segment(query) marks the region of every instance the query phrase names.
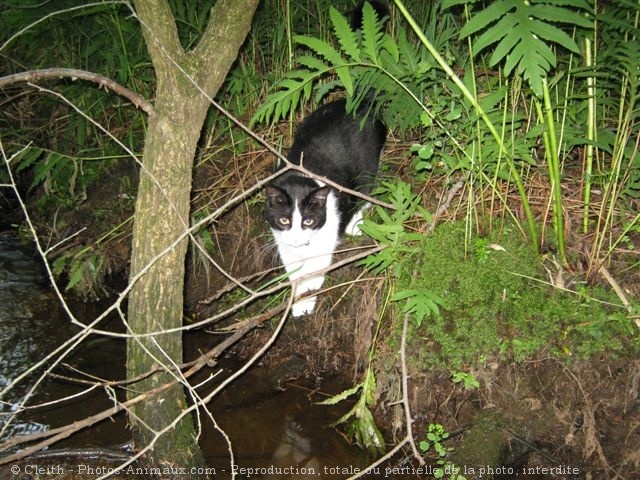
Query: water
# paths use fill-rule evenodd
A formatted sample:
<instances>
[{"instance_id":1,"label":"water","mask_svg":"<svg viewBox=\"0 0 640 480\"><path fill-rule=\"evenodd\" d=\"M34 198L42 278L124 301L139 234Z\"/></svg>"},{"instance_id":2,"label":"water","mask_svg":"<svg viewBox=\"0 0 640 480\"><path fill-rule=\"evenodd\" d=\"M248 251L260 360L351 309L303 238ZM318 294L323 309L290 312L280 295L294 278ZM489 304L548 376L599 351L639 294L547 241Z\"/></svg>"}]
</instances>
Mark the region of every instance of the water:
<instances>
[{"instance_id":1,"label":"water","mask_svg":"<svg viewBox=\"0 0 640 480\"><path fill-rule=\"evenodd\" d=\"M268 479L343 478L344 475L324 474L342 468L365 467L368 460L358 448L352 446L337 432L327 426L342 413L313 404L321 399L302 387L278 385L280 373L272 374L265 368L254 368L231 385L207 407L215 420L229 437L235 458L237 478L259 478ZM0 233L0 387L4 388L11 380L79 331L70 321L46 281L41 265L31 246L22 244L13 236ZM89 395L20 414L5 433L5 437L43 431L73 422L112 406L114 402L101 390L96 390ZM58 367L55 371L71 377L80 377L80 371L102 378L123 379L126 351L124 341L110 338L90 337L64 360L69 368ZM67 458L66 465L80 462L88 447L109 448L131 441L126 416L119 415L56 444L53 448L78 449L80 457ZM216 479L231 478L231 466L227 443L203 411L200 444L209 467L214 471ZM36 404L79 393L84 387L49 376L29 401ZM12 405L25 395L36 376L32 376L8 393L0 407L3 422L12 411ZM69 307L81 321L90 322L109 304L85 304L72 302ZM202 333L185 337L185 345L194 351L187 357L192 358L202 345L211 343L211 336ZM222 361L223 376L235 370L237 365L230 361ZM201 373L203 377L218 371L221 367L217 366ZM117 318L106 323L112 328L120 322ZM267 469L259 472L250 469Z\"/></svg>"},{"instance_id":2,"label":"water","mask_svg":"<svg viewBox=\"0 0 640 480\"><path fill-rule=\"evenodd\" d=\"M30 365L34 363L41 353L55 347L57 341L57 325L48 321L52 309L56 310L57 305L45 284L40 265L30 250L18 242L16 238L5 234L0 237L0 390L5 388L16 374L23 371ZM48 428L45 424L34 421L21 421L12 423L8 435L35 433ZM13 402L22 397L27 391L27 385L18 385L3 401ZM12 411L7 404L0 404L0 413L4 415Z\"/></svg>"}]
</instances>

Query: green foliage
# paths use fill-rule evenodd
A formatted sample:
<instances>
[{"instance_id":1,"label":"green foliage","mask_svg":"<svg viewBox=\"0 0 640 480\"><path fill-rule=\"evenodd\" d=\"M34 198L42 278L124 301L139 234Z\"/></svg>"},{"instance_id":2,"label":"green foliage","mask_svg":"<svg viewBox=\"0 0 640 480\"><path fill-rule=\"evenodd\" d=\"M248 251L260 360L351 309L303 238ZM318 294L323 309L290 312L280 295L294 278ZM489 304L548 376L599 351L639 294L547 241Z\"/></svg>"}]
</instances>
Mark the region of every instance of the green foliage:
<instances>
[{"instance_id":1,"label":"green foliage","mask_svg":"<svg viewBox=\"0 0 640 480\"><path fill-rule=\"evenodd\" d=\"M420 234L409 232L405 229L405 223L413 217L424 219L430 217L428 213L420 204L420 197L412 192L409 184L402 182L394 183L382 180L380 188L375 192L391 202L394 208L390 213L380 207L376 206L375 211L381 221L376 223L370 218L364 220L360 226L361 231L386 247L380 252L366 257L361 263L372 272L378 274L397 264L401 255L414 251L414 247L410 243L422 238Z\"/></svg>"},{"instance_id":2,"label":"green foliage","mask_svg":"<svg viewBox=\"0 0 640 480\"><path fill-rule=\"evenodd\" d=\"M57 199L57 203L61 205L73 205L86 199L86 193L87 187L99 178L101 170L97 162L92 163L89 158L80 158L42 149L34 146L28 146L22 150L11 164L17 174L32 168L32 180L27 193L31 192L36 188L42 186L46 195L53 195Z\"/></svg>"},{"instance_id":3,"label":"green foliage","mask_svg":"<svg viewBox=\"0 0 640 480\"><path fill-rule=\"evenodd\" d=\"M630 316L618 307L612 307L615 300L609 293L585 288L581 295L560 292L546 286L539 276L540 261L534 250L519 241L512 227L504 228L500 237L473 237L470 242L474 246L472 257L467 254L466 229L463 224L441 224L431 236L407 230L410 225L421 225L428 216L407 184L383 182L379 194L396 208L389 213L380 207L376 209L377 216L365 220L362 230L386 248L364 260L363 264L375 272L388 271L395 280L389 301L401 302L400 314L410 314L412 319L410 337L421 343L428 337L430 348L417 348L418 355L413 359L427 366L458 369L484 359L489 355L507 356L517 361L522 361L544 348L561 357L586 357L606 349L621 350L635 334ZM477 381L470 375L456 373L452 379L466 388L477 388ZM608 306L594 299L602 298L612 303Z\"/></svg>"},{"instance_id":4,"label":"green foliage","mask_svg":"<svg viewBox=\"0 0 640 480\"><path fill-rule=\"evenodd\" d=\"M52 272L58 277L66 273L68 280L64 291L74 291L82 298L86 300L96 300L107 295L104 287L104 283L106 272L104 256L100 253L96 253L87 249L83 249L77 253L67 252L57 258L52 265Z\"/></svg>"},{"instance_id":5,"label":"green foliage","mask_svg":"<svg viewBox=\"0 0 640 480\"><path fill-rule=\"evenodd\" d=\"M382 116L389 127L397 126L404 130L418 123L420 108L415 96L419 90L419 85L425 86L430 78L426 73L430 67L417 49L408 42L405 31L401 27L396 41L384 31L383 24L372 7L367 2L364 6L362 28L357 32L353 31L342 13L331 6L330 17L337 45L315 37L300 35L293 37L297 44L306 47L310 53L296 57L299 68L290 72L275 86L275 90L259 108L253 118L253 122L274 122L285 117L303 102L309 101L315 88L315 101L319 103L332 89L341 88L347 92L350 108L354 107L372 90L378 105L384 105ZM326 83L314 85L321 80L329 78Z\"/></svg>"},{"instance_id":6,"label":"green foliage","mask_svg":"<svg viewBox=\"0 0 640 480\"><path fill-rule=\"evenodd\" d=\"M88 83L62 79L45 85L64 97L66 102L45 93L35 93L30 87L22 85L22 92L10 98L4 106L7 115L0 117L4 147L9 154L27 147L29 153L13 164L17 175L28 180L30 193L44 193L52 208L75 206L85 199L87 190L117 166L123 153L120 147L109 141L91 119L111 131L134 151L141 142L145 117L117 96ZM37 2L5 2L1 8L6 42L1 45L6 72L55 67L67 67L97 72L112 78L133 90L147 95L152 91L139 88L153 78L145 47L140 40L139 26L124 4L108 3L89 7L78 1L64 0L44 5ZM71 105L85 114L79 115Z\"/></svg>"},{"instance_id":7,"label":"green foliage","mask_svg":"<svg viewBox=\"0 0 640 480\"><path fill-rule=\"evenodd\" d=\"M430 291L426 290L407 289L396 293L389 300L394 301L406 300L405 306L402 308L403 313L411 314L415 320L415 324L420 327L424 318L432 315L439 316L440 312L439 308L444 304L442 298Z\"/></svg>"},{"instance_id":8,"label":"green foliage","mask_svg":"<svg viewBox=\"0 0 640 480\"><path fill-rule=\"evenodd\" d=\"M562 358L574 357L583 358L604 350L622 350L636 336L629 328L629 318L620 307L613 306L615 300L610 293L595 289L586 289L579 295L555 290L539 279L540 260L531 248L519 241L512 230L506 228L501 238L478 239L473 242L478 248L472 257L466 254L464 224L442 224L401 260L400 276L395 287L398 291L409 290L426 291L442 300L441 314L430 316L419 325L415 322L409 335L422 344L428 337L429 349L421 348L414 360L424 365L458 370L493 355L506 356L517 361L522 361L544 348ZM469 385L463 376L457 375L457 379ZM605 299L610 304L603 303L595 298ZM418 276L411 275L413 271L421 272Z\"/></svg>"},{"instance_id":9,"label":"green foliage","mask_svg":"<svg viewBox=\"0 0 640 480\"><path fill-rule=\"evenodd\" d=\"M482 32L473 43L474 54L478 54L491 45L497 43L489 60L489 65L494 66L504 61L504 72L507 77L515 70L523 76L538 97L542 97L542 80L556 64L556 57L548 42L557 47L565 48L575 53L581 53L575 40L554 24L558 23L570 27L592 28L592 21L581 14L581 11L588 12L592 9L585 0L551 0L532 2L525 2L518 0L498 0L493 2L486 8L476 13L460 31L460 37L464 38ZM454 1L446 4L464 3Z\"/></svg>"},{"instance_id":10,"label":"green foliage","mask_svg":"<svg viewBox=\"0 0 640 480\"><path fill-rule=\"evenodd\" d=\"M400 314L409 314L411 319L411 338L429 338L432 348L418 349L420 358L416 360L430 366L459 369L491 354L508 356L519 362L551 344L551 351L558 356L589 356L607 347L614 350L623 348L626 339L634 336L627 317L626 322L611 322L614 307L606 308L592 298L598 296L613 300L602 292L590 292L580 297L540 286L535 279L539 278L539 260L534 250L514 238L515 231L510 228L504 230L501 238L476 236L472 240L474 256L467 256L464 224L442 224L430 235L407 231L407 226L414 222L424 222L426 214L407 184L384 182L379 193L396 208L389 213L380 207L376 209L378 221L366 219L361 229L386 248L364 259L363 265L375 272L388 271L395 281L389 301L401 303ZM477 386L475 379L456 373L454 381L463 383L466 389Z\"/></svg>"},{"instance_id":11,"label":"green foliage","mask_svg":"<svg viewBox=\"0 0 640 480\"><path fill-rule=\"evenodd\" d=\"M370 408L374 406L376 402L376 381L374 372L372 368L368 368L365 373L362 381L353 387L342 392L326 400L318 403L321 405L334 405L347 399L357 394L359 394L355 404L349 411L334 423L334 427L345 423L351 419L351 422L347 424L347 432L351 439L364 448L366 448L374 454L384 453L385 449L384 438L375 423Z\"/></svg>"},{"instance_id":12,"label":"green foliage","mask_svg":"<svg viewBox=\"0 0 640 480\"><path fill-rule=\"evenodd\" d=\"M465 372L456 372L452 374L452 382L458 384L462 384L465 390L480 388L480 384L476 378L472 374Z\"/></svg>"},{"instance_id":13,"label":"green foliage","mask_svg":"<svg viewBox=\"0 0 640 480\"><path fill-rule=\"evenodd\" d=\"M451 447L445 447L443 443L449 438L449 434L441 424L433 423L428 425L428 430L425 439L419 442L419 449L425 453L434 452L437 458L436 462L438 466L434 470L433 478L440 479L446 478L450 480L465 480L465 477L459 474L460 469L446 460L447 455L455 449Z\"/></svg>"},{"instance_id":14,"label":"green foliage","mask_svg":"<svg viewBox=\"0 0 640 480\"><path fill-rule=\"evenodd\" d=\"M538 145L544 144L546 165L551 181L550 203L553 207L554 242L563 263L565 259L562 182L562 152L569 152L562 140L578 142L585 137L583 126L570 127L559 115L577 105L584 97L550 98L565 86L555 86L562 80L568 87L575 85L567 75L573 56L581 54L577 39L592 31L595 24L590 5L585 0L522 2L511 0L499 0L484 8L477 2L449 1L434 5L424 14L437 19L448 19L452 5L464 4L470 20L459 31L460 40L469 40L469 62L462 61L466 74L461 80L446 62L460 64L466 53L452 39L455 31L448 22L441 32L429 22L413 22L405 15L421 43L417 44L401 22L395 23L392 35L384 32L372 8L365 7L362 28L354 32L339 10L332 9L329 14L334 41L307 35L294 36L298 45L306 49L296 60L299 66L286 76L256 113L253 121L276 121L283 118L304 101L318 101L337 87L344 90L352 107L368 95L374 97L386 124L403 132L419 126L422 140L414 145L416 178L422 180L435 173L462 173L471 187L488 185L492 203L507 200L500 193L500 182L515 183L526 219L526 232L536 250L541 242L522 176L538 165ZM608 177L628 180L624 193L631 195L636 191L640 168L629 168L623 176L615 167ZM475 59L488 66L503 65L502 71L510 82L498 77L476 75ZM626 48L628 71L633 71L631 63L638 60L634 49ZM534 94L532 99L522 95L520 76L524 79ZM626 150L631 163L638 163L631 148ZM558 73L552 80L547 79L555 68ZM424 31L419 30L418 24L430 26ZM619 65L617 60L599 64ZM536 108L532 111L527 102L533 101ZM413 11L421 10L416 4L410 4ZM627 11L627 23L633 18ZM624 30L628 38L633 30ZM538 100L544 96L544 107Z\"/></svg>"}]
</instances>

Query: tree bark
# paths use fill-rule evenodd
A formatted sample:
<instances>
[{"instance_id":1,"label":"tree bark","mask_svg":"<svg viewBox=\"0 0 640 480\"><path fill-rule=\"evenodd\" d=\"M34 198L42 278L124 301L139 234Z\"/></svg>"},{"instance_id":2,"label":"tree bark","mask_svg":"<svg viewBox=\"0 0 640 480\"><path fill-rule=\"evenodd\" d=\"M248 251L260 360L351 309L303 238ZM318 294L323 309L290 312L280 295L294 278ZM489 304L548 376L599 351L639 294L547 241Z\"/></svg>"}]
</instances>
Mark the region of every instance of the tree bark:
<instances>
[{"instance_id":1,"label":"tree bark","mask_svg":"<svg viewBox=\"0 0 640 480\"><path fill-rule=\"evenodd\" d=\"M193 158L209 104L207 96L213 97L221 86L247 34L259 0L218 0L212 11L210 20L202 39L193 51L185 52L180 44L175 21L166 0L135 0L135 7L153 63L157 78L155 113L150 119L144 149L133 231L131 269L131 280L147 267L150 261L177 240L188 227ZM183 239L157 261L135 282L129 297L128 323L131 333L141 334L181 327L183 315L183 293L187 240ZM196 434L192 418L188 415L177 425L158 438L157 434L173 422L187 403L183 387L177 386L160 398L155 398L133 408L130 415L135 447L140 449L155 441L149 460L156 465L165 464L186 469L203 464L203 457L196 442ZM127 376L133 378L147 372L159 363L168 367L182 362L182 334L168 333L147 337L131 338L127 345ZM171 377L167 372L153 375L131 387L130 397L166 383Z\"/></svg>"}]
</instances>

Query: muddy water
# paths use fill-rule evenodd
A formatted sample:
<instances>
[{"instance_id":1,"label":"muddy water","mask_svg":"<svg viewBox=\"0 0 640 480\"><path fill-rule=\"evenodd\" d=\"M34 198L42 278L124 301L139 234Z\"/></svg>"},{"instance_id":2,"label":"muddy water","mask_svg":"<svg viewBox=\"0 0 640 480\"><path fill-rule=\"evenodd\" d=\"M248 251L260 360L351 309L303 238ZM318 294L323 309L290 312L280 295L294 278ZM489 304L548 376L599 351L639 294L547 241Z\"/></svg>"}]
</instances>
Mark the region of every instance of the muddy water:
<instances>
[{"instance_id":1,"label":"muddy water","mask_svg":"<svg viewBox=\"0 0 640 480\"><path fill-rule=\"evenodd\" d=\"M270 372L263 368L254 368L234 383L209 405L209 410L220 428L228 435L235 458L237 478L291 479L320 478L343 478L347 475L335 475L336 469L350 469L367 466L367 460L360 450L350 445L335 431L327 426L342 413L313 404L321 398L296 385L279 385L278 380L282 372ZM6 234L0 234L0 389L22 372L77 332L60 306L44 277L40 262L29 245L22 245L16 238ZM65 403L20 414L4 435L10 436L46 430L78 420L113 405L105 394L97 391ZM125 345L123 341L97 337L88 339L64 361L73 368L102 378L119 379L124 376ZM125 416L119 416L95 426L56 445L66 449L109 448L129 442L130 437ZM216 479L232 478L228 443L213 425L206 412L202 412L200 445ZM81 387L55 379L46 379L29 403L36 404L81 392ZM0 421L4 422L11 410L11 404L23 397L35 377L8 392L0 406ZM69 305L79 320L90 322L109 304L77 304ZM185 345L196 351L213 340L205 333L185 338ZM223 376L234 370L235 366L231 361L223 365ZM77 377L77 372L59 367L56 371ZM219 366L202 373L208 375L220 370ZM83 462L82 453L75 461Z\"/></svg>"}]
</instances>

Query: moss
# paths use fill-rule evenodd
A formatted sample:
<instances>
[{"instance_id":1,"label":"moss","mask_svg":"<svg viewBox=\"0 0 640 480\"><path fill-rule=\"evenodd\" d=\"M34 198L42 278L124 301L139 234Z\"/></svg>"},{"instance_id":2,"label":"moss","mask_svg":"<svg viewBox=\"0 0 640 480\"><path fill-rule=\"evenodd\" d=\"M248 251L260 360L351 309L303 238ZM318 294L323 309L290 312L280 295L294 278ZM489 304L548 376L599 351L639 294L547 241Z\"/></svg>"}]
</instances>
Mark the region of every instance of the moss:
<instances>
[{"instance_id":1,"label":"moss","mask_svg":"<svg viewBox=\"0 0 640 480\"><path fill-rule=\"evenodd\" d=\"M497 412L483 410L477 414L461 442L453 453L451 459L453 464L463 466L466 472L481 472L483 467L485 470L498 468L503 465L503 455L509 448L505 437L501 431L501 425L504 421Z\"/></svg>"},{"instance_id":2,"label":"moss","mask_svg":"<svg viewBox=\"0 0 640 480\"><path fill-rule=\"evenodd\" d=\"M444 308L439 316L432 315L418 326L416 322L411 327L409 340L414 360L425 366L458 369L491 356L499 356L521 361L544 349L555 356L584 358L607 349L616 351L625 348L624 320L614 320L619 309L593 299L615 300L604 289L586 288L579 294L564 292L547 284L540 257L524 242L516 231L504 230L502 238L471 238L466 249L464 223L450 223L441 225L420 243L413 254L407 257L397 283L396 290L415 289L432 292L444 300ZM430 348L424 348L425 340Z\"/></svg>"}]
</instances>

